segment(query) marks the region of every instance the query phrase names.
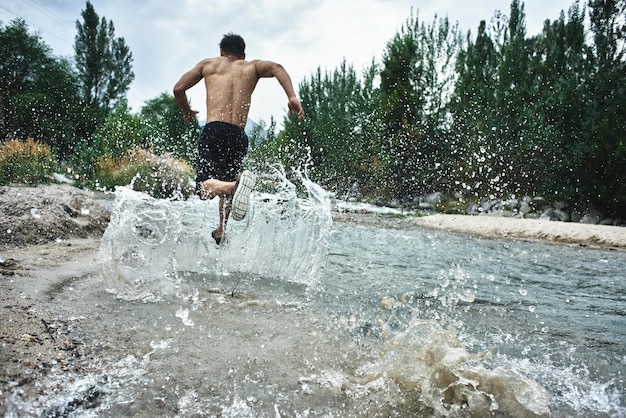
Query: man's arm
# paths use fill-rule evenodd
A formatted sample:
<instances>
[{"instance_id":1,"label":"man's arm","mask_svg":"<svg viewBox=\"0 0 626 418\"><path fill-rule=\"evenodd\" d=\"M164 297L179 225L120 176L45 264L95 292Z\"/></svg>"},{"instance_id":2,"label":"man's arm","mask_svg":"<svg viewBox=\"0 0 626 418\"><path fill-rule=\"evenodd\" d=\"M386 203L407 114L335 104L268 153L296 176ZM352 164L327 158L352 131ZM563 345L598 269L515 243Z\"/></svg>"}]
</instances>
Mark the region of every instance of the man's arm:
<instances>
[{"instance_id":1,"label":"man's arm","mask_svg":"<svg viewBox=\"0 0 626 418\"><path fill-rule=\"evenodd\" d=\"M304 119L304 111L295 93L290 76L286 71L283 66L274 62L257 60L259 61L255 61L256 70L259 77L275 77L285 92L288 98L288 105L289 113L296 113L301 121Z\"/></svg>"},{"instance_id":2,"label":"man's arm","mask_svg":"<svg viewBox=\"0 0 626 418\"><path fill-rule=\"evenodd\" d=\"M173 91L176 102L183 111L183 117L186 122L192 121L198 112L190 108L186 92L187 90L197 84L203 78L202 71L203 63L201 62L194 67L194 68L183 75L175 85Z\"/></svg>"}]
</instances>

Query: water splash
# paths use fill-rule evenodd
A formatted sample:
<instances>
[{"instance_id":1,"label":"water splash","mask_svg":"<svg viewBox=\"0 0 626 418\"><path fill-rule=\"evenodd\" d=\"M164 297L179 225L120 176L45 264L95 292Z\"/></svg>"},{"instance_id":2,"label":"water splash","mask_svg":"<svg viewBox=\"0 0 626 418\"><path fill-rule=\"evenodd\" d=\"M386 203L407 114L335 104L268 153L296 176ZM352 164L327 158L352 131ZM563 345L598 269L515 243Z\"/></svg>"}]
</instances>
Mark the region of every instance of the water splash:
<instances>
[{"instance_id":1,"label":"water splash","mask_svg":"<svg viewBox=\"0 0 626 418\"><path fill-rule=\"evenodd\" d=\"M513 417L538 416L549 415L547 391L537 383L512 370L485 368L480 361L491 356L491 352L469 353L458 338L455 328L444 329L436 320L422 320L415 318L408 325L405 330L398 332L387 331L390 336L384 341L378 361L362 367L359 373L364 377L360 385L383 379L392 381L405 393L416 392L420 394L420 401L441 416L455 415L460 413L472 415L490 413L501 413Z\"/></svg>"},{"instance_id":2,"label":"water splash","mask_svg":"<svg viewBox=\"0 0 626 418\"><path fill-rule=\"evenodd\" d=\"M269 175L259 175L261 183L270 184L274 193L253 192L249 214L243 222L229 221L222 245L217 248L210 232L218 224L218 210L217 199L207 202L194 197L185 201L157 199L124 187L117 188L110 223L102 239L99 260L109 290L125 299L138 299L146 301L158 301L165 295L176 293L184 280L194 274L212 274L219 275L242 274L285 280L306 285L315 284L326 257L332 229L331 203L328 192L298 172L292 183L280 169ZM301 183L300 190L293 182Z\"/></svg>"}]
</instances>

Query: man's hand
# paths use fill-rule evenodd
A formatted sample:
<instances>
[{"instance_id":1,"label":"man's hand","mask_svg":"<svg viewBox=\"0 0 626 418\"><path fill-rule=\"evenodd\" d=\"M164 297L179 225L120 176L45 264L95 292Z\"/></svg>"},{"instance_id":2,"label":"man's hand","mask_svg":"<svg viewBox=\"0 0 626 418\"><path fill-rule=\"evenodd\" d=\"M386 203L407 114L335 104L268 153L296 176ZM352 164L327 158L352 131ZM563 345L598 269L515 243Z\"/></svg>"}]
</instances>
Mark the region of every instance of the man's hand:
<instances>
[{"instance_id":1,"label":"man's hand","mask_svg":"<svg viewBox=\"0 0 626 418\"><path fill-rule=\"evenodd\" d=\"M300 102L297 97L292 97L293 98L290 98L288 103L289 115L293 113L297 113L299 121L300 120L304 120L305 115L302 106Z\"/></svg>"},{"instance_id":2,"label":"man's hand","mask_svg":"<svg viewBox=\"0 0 626 418\"><path fill-rule=\"evenodd\" d=\"M200 112L190 109L186 111L183 111L183 118L185 121L186 122L190 122L194 120L195 119L195 115Z\"/></svg>"}]
</instances>

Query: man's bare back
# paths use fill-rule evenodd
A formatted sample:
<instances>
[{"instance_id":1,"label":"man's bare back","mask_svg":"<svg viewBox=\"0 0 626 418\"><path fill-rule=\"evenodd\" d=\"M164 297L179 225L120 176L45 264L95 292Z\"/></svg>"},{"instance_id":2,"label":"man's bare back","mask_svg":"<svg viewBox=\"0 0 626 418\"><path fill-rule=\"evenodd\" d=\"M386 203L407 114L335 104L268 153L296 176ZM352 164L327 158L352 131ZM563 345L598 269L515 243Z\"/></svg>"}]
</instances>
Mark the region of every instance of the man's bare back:
<instances>
[{"instance_id":1,"label":"man's bare back","mask_svg":"<svg viewBox=\"0 0 626 418\"><path fill-rule=\"evenodd\" d=\"M244 59L223 53L218 57L205 59L200 62L180 79L174 88L174 94L177 102L183 110L185 120L192 120L197 112L189 108L185 91L193 86L204 78L206 91L206 105L207 111L206 122L220 121L229 123L245 128L250 107L252 94L260 78L275 77L283 88L289 99L288 104L289 110L297 113L300 119L304 119L304 112L295 94L290 77L281 65L273 62L260 60L247 61Z\"/></svg>"}]
</instances>

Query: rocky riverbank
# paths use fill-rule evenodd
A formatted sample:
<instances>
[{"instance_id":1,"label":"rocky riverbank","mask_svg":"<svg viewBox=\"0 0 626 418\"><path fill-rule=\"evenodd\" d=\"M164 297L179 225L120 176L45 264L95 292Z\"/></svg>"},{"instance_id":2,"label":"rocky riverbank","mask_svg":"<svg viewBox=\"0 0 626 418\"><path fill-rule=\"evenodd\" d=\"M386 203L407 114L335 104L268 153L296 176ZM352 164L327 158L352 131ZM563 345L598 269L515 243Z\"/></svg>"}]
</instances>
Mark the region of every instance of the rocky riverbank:
<instances>
[{"instance_id":1,"label":"rocky riverbank","mask_svg":"<svg viewBox=\"0 0 626 418\"><path fill-rule=\"evenodd\" d=\"M606 216L591 206L583 207L577 207L561 201L551 201L541 196L524 196L520 198L514 197L507 199L483 199L478 201L465 199L460 195L447 196L441 193L434 193L426 195L402 200L392 200L376 199L372 204L389 207L407 211L423 211L431 213L438 213L458 215L470 215L474 216L485 215L507 218L534 219L587 224L593 224L619 226L626 226L626 220L618 217ZM355 198L347 198L348 201L355 201Z\"/></svg>"}]
</instances>

